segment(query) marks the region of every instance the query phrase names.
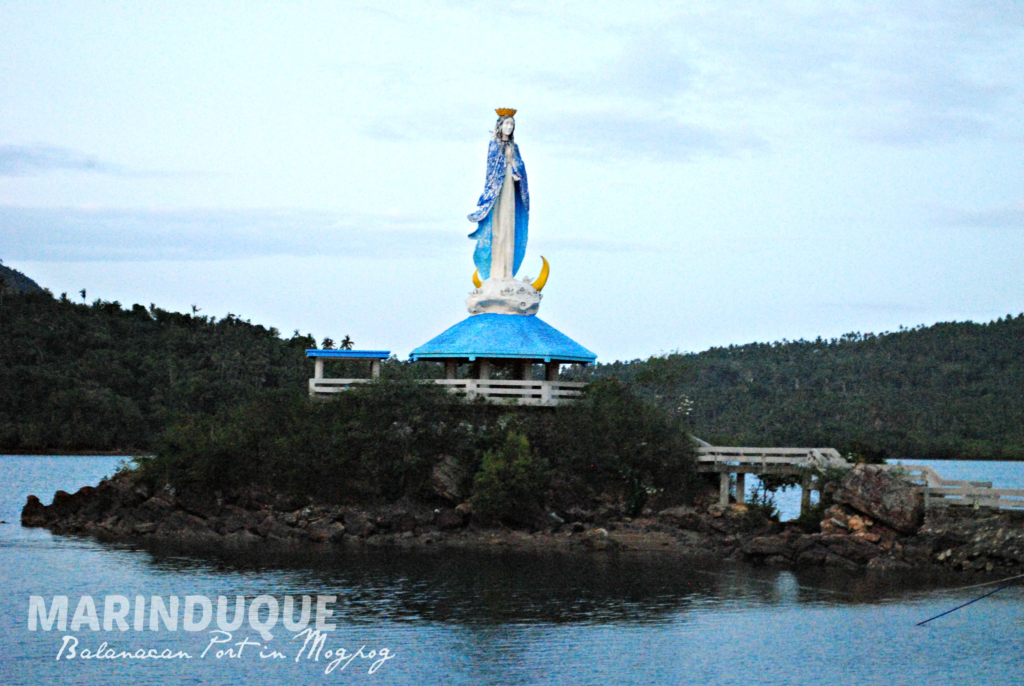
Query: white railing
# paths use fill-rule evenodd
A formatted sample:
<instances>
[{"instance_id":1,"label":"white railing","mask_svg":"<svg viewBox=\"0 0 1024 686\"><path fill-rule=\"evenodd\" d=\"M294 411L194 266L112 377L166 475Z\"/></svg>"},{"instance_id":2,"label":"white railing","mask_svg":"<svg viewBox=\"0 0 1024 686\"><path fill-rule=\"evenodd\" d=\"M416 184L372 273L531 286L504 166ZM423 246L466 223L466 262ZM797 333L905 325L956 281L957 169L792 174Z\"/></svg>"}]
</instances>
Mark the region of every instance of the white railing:
<instances>
[{"instance_id":1,"label":"white railing","mask_svg":"<svg viewBox=\"0 0 1024 686\"><path fill-rule=\"evenodd\" d=\"M311 378L309 381L309 391L311 396L338 393L348 390L354 386L371 383L374 379L344 379L322 378Z\"/></svg>"},{"instance_id":2,"label":"white railing","mask_svg":"<svg viewBox=\"0 0 1024 686\"><path fill-rule=\"evenodd\" d=\"M928 487L919 487L924 496L925 506L931 508L957 506L988 507L1004 509L1024 509L1024 489L999 489L988 487L962 486Z\"/></svg>"},{"instance_id":3,"label":"white railing","mask_svg":"<svg viewBox=\"0 0 1024 686\"><path fill-rule=\"evenodd\" d=\"M587 384L583 382L516 380L446 379L437 379L423 382L446 386L450 392L464 395L470 399L481 397L491 401L505 401L521 405L554 405L575 400L582 396L583 389ZM373 379L339 379L313 378L309 380L310 396L321 396L342 392L358 385L370 383Z\"/></svg>"},{"instance_id":4,"label":"white railing","mask_svg":"<svg viewBox=\"0 0 1024 686\"><path fill-rule=\"evenodd\" d=\"M774 465L783 465L797 467L828 466L848 467L852 466L833 448L771 448L749 447L729 447L702 445L698 449L698 464L733 465Z\"/></svg>"},{"instance_id":5,"label":"white railing","mask_svg":"<svg viewBox=\"0 0 1024 686\"><path fill-rule=\"evenodd\" d=\"M724 477L734 472L739 480L744 473L764 474L769 473L798 473L800 468L827 466L845 468L854 467L832 448L765 448L712 446L696 438L698 445L698 468L702 471L721 472L723 476L721 499L724 505L728 503L728 486ZM959 506L988 507L1007 509L1024 509L1024 489L994 489L991 481L974 481L945 479L930 466L922 465L890 464L877 467L898 472L900 476L916 486L923 496L926 509Z\"/></svg>"},{"instance_id":6,"label":"white railing","mask_svg":"<svg viewBox=\"0 0 1024 686\"><path fill-rule=\"evenodd\" d=\"M895 470L901 472L905 479L920 486L935 487L969 487L992 488L993 482L987 481L948 480L941 477L932 467L924 465L888 464L879 466L887 470Z\"/></svg>"},{"instance_id":7,"label":"white railing","mask_svg":"<svg viewBox=\"0 0 1024 686\"><path fill-rule=\"evenodd\" d=\"M918 486L918 491L923 494L925 506L929 508L957 506L988 507L1007 509L1024 509L1024 489L995 489L991 481L974 481L945 479L930 466L918 465L894 464L883 466L887 469L899 471L905 479Z\"/></svg>"},{"instance_id":8,"label":"white railing","mask_svg":"<svg viewBox=\"0 0 1024 686\"><path fill-rule=\"evenodd\" d=\"M588 384L581 382L514 380L450 379L437 379L434 383L448 387L449 391L466 395L469 399L481 397L494 401L506 400L525 405L555 405L562 402L575 400L582 396L583 389Z\"/></svg>"}]
</instances>

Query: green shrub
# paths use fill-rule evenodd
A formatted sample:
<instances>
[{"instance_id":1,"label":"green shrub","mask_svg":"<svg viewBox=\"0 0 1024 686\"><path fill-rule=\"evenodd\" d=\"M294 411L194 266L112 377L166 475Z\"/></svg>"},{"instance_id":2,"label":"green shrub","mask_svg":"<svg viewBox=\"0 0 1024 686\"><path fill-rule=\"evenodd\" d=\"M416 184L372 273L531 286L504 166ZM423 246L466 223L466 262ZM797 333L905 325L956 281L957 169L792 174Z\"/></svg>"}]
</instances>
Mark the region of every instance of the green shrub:
<instances>
[{"instance_id":1,"label":"green shrub","mask_svg":"<svg viewBox=\"0 0 1024 686\"><path fill-rule=\"evenodd\" d=\"M526 435L510 430L502 447L484 453L480 469L475 476L473 494L471 500L475 513L488 517L519 522L532 520L543 502L549 476L547 460L533 453Z\"/></svg>"},{"instance_id":2,"label":"green shrub","mask_svg":"<svg viewBox=\"0 0 1024 686\"><path fill-rule=\"evenodd\" d=\"M639 513L652 495L669 493L681 496L695 492L695 449L689 433L675 416L656 405L637 396L628 386L613 378L593 382L587 388L583 400L575 404L558 407L545 431L530 435L532 444L551 457L552 466L586 491L622 496L631 515Z\"/></svg>"},{"instance_id":3,"label":"green shrub","mask_svg":"<svg viewBox=\"0 0 1024 686\"><path fill-rule=\"evenodd\" d=\"M291 391L264 391L245 404L207 415L180 415L159 438L155 457L139 471L153 483L211 491L258 485L299 498L310 496L333 502L392 502L406 497L425 502L437 499L430 477L441 456L456 460L463 474L479 475L473 497L481 513L501 517L539 505L547 496L548 483L559 488L555 500L565 505L580 504L604 493L621 499L633 511L639 511L652 496L683 498L694 477L693 447L684 428L661 409L637 397L615 380L597 383L579 404L554 408L514 407L463 400L434 385L407 378L390 378L341 393L328 401L314 401Z\"/></svg>"},{"instance_id":4,"label":"green shrub","mask_svg":"<svg viewBox=\"0 0 1024 686\"><path fill-rule=\"evenodd\" d=\"M750 518L765 521L780 522L780 513L775 497L775 491L771 488L762 480L746 500L747 511L752 517Z\"/></svg>"}]
</instances>

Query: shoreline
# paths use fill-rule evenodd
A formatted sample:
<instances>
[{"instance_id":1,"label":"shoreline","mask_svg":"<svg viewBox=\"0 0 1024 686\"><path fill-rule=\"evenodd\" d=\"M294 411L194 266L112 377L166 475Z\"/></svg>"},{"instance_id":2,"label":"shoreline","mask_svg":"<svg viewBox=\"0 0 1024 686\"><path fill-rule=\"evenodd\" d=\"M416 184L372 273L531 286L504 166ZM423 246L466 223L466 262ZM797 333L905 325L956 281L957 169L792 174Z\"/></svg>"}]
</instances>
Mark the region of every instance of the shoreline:
<instances>
[{"instance_id":1,"label":"shoreline","mask_svg":"<svg viewBox=\"0 0 1024 686\"><path fill-rule=\"evenodd\" d=\"M966 509L962 512L930 511L918 525L900 530L877 521L847 505L837 504L826 510L820 533L807 533L793 522L777 523L757 518L748 505L679 506L631 519L606 504L586 510L544 514L532 525L514 527L479 520L468 505L435 507L411 502L372 507L342 506L310 503L297 508L281 495L248 488L226 496L176 492L169 488L154 492L133 482L128 472L70 494L58 490L51 505L45 507L36 496L29 496L20 518L23 526L45 528L58 535L86 535L101 542L166 547L186 554L215 551L261 554L333 555L357 548L392 548L400 550L506 550L515 552L656 553L797 569L820 567L878 570L948 569L1007 576L1024 573L1024 514Z\"/></svg>"}]
</instances>

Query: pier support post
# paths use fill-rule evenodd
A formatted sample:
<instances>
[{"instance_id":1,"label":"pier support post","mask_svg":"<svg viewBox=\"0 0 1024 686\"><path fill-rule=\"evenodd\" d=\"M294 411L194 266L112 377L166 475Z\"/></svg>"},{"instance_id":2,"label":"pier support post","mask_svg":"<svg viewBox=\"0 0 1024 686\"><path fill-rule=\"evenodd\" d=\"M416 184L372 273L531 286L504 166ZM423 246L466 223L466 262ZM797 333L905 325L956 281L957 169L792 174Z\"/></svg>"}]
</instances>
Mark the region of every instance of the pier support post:
<instances>
[{"instance_id":1,"label":"pier support post","mask_svg":"<svg viewBox=\"0 0 1024 686\"><path fill-rule=\"evenodd\" d=\"M315 368L314 379L322 379L324 370L324 363L323 359L319 357L315 359Z\"/></svg>"},{"instance_id":2,"label":"pier support post","mask_svg":"<svg viewBox=\"0 0 1024 686\"><path fill-rule=\"evenodd\" d=\"M454 380L457 376L457 360L445 360L445 378L449 380Z\"/></svg>"},{"instance_id":3,"label":"pier support post","mask_svg":"<svg viewBox=\"0 0 1024 686\"><path fill-rule=\"evenodd\" d=\"M736 476L736 501L741 504L745 502L745 481L746 473L742 472L738 472Z\"/></svg>"},{"instance_id":4,"label":"pier support post","mask_svg":"<svg viewBox=\"0 0 1024 686\"><path fill-rule=\"evenodd\" d=\"M381 363L379 359L375 359L371 361L371 378L375 379L380 377L381 369Z\"/></svg>"},{"instance_id":5,"label":"pier support post","mask_svg":"<svg viewBox=\"0 0 1024 686\"><path fill-rule=\"evenodd\" d=\"M803 478L801 485L801 499L800 516L802 517L810 511L811 502L812 480L809 474Z\"/></svg>"},{"instance_id":6,"label":"pier support post","mask_svg":"<svg viewBox=\"0 0 1024 686\"><path fill-rule=\"evenodd\" d=\"M729 506L730 486L730 475L726 472L722 472L720 475L720 500L719 504L724 507Z\"/></svg>"}]
</instances>

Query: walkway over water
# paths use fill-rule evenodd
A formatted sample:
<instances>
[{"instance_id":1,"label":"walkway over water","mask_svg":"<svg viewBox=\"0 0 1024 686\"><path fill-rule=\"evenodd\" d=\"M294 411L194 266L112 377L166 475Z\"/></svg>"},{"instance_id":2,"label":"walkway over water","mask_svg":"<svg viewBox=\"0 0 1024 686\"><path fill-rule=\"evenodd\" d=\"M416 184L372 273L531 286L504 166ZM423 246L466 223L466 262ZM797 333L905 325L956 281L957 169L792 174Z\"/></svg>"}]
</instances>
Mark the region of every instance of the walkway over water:
<instances>
[{"instance_id":1,"label":"walkway over water","mask_svg":"<svg viewBox=\"0 0 1024 686\"><path fill-rule=\"evenodd\" d=\"M735 493L745 493L745 474L764 475L792 475L801 477L801 512L805 512L809 506L812 491L820 490L820 472L827 469L851 469L854 465L833 448L770 448L713 446L698 439L698 472L720 473L720 504L728 506L733 480L735 474ZM905 479L916 485L927 509L958 506L987 507L1006 509L1024 509L1024 489L996 489L990 481L970 481L945 479L929 465L878 465L884 469L896 471Z\"/></svg>"}]
</instances>

